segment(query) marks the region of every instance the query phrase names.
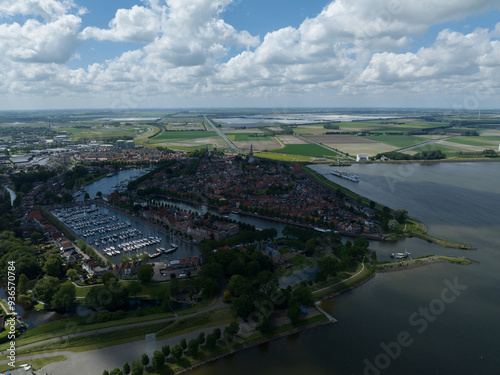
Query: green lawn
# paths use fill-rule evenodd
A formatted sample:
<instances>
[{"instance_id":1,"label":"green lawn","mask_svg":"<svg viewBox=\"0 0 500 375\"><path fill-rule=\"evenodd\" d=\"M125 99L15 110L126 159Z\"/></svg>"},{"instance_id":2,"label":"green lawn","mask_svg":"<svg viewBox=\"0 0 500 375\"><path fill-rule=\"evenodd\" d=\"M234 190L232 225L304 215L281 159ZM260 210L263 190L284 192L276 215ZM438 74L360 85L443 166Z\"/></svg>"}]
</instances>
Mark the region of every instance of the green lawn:
<instances>
[{"instance_id":1,"label":"green lawn","mask_svg":"<svg viewBox=\"0 0 500 375\"><path fill-rule=\"evenodd\" d=\"M152 139L155 141L170 140L189 139L209 137L219 135L213 131L188 131L186 132L165 132L158 136Z\"/></svg>"},{"instance_id":2,"label":"green lawn","mask_svg":"<svg viewBox=\"0 0 500 375\"><path fill-rule=\"evenodd\" d=\"M420 143L424 143L426 141L425 139L413 136L395 135L381 135L379 136L363 136L363 138L383 143L400 148L404 148L412 146Z\"/></svg>"},{"instance_id":3,"label":"green lawn","mask_svg":"<svg viewBox=\"0 0 500 375\"><path fill-rule=\"evenodd\" d=\"M334 152L322 147L315 144L292 144L290 145L286 145L284 148L272 150L274 152L286 154L300 155L314 157L321 157L328 156L332 157L334 156L338 156L338 154Z\"/></svg>"},{"instance_id":4,"label":"green lawn","mask_svg":"<svg viewBox=\"0 0 500 375\"><path fill-rule=\"evenodd\" d=\"M500 137L483 137L480 136L476 137L458 137L446 140L449 142L474 146L479 146L487 148L496 148L496 144L487 143L483 142L485 141L489 142L494 141L500 142Z\"/></svg>"}]
</instances>

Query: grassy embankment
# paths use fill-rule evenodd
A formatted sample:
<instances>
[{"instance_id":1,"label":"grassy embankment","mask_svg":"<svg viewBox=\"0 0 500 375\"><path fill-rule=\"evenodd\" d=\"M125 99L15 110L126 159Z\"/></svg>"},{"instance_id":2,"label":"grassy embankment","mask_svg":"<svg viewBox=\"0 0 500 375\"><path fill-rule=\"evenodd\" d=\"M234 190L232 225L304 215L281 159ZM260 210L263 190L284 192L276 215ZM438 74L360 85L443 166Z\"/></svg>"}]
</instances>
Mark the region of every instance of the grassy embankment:
<instances>
[{"instance_id":1,"label":"grassy embankment","mask_svg":"<svg viewBox=\"0 0 500 375\"><path fill-rule=\"evenodd\" d=\"M29 362L31 365L33 370L37 371L38 370L51 363L64 361L68 358L65 356L53 356L51 357L47 357L36 359L30 359ZM6 364L4 365L0 365L0 372L4 373L2 372L12 371L13 369L10 365ZM21 357L16 363L20 362L21 363L23 362Z\"/></svg>"}]
</instances>

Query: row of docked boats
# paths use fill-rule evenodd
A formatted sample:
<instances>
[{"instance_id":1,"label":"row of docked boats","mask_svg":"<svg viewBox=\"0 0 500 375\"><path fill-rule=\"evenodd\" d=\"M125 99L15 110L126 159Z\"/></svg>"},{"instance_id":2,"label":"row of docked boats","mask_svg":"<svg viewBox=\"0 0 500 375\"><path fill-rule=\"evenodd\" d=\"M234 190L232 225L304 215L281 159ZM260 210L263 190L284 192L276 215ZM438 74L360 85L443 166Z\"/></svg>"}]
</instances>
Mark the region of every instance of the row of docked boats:
<instances>
[{"instance_id":1,"label":"row of docked boats","mask_svg":"<svg viewBox=\"0 0 500 375\"><path fill-rule=\"evenodd\" d=\"M171 246L173 246L169 249L166 249L162 247L157 248L155 253L149 255L150 258L155 258L161 255L163 254L161 253L168 254L172 253L176 251L178 247L177 245L172 243Z\"/></svg>"},{"instance_id":2,"label":"row of docked boats","mask_svg":"<svg viewBox=\"0 0 500 375\"><path fill-rule=\"evenodd\" d=\"M160 237L156 236L146 236L139 230L132 227L131 221L120 221L118 216L110 215L105 211L103 212L96 207L89 208L85 207L75 207L56 209L51 212L67 226L86 239L89 244L93 244L95 248L108 256L114 256L130 252L134 252L138 254L141 251L149 255L150 249L154 246L154 252L150 258L156 257L162 254L167 254L177 250L177 246L173 244L169 250L162 247L157 247L162 241Z\"/></svg>"}]
</instances>

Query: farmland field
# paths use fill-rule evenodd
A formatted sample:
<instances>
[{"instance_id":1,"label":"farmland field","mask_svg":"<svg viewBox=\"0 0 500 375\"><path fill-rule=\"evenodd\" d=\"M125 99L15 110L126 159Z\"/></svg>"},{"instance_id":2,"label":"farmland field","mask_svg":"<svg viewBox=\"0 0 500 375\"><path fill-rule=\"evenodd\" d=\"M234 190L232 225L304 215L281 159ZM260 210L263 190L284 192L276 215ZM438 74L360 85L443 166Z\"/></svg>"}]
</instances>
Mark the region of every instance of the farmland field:
<instances>
[{"instance_id":1,"label":"farmland field","mask_svg":"<svg viewBox=\"0 0 500 375\"><path fill-rule=\"evenodd\" d=\"M274 139L273 138L269 136L255 136L256 133L226 133L225 135L231 140L238 142L239 141L251 141L255 142L266 141L271 141ZM263 133L259 133L261 134L263 135Z\"/></svg>"},{"instance_id":2,"label":"farmland field","mask_svg":"<svg viewBox=\"0 0 500 375\"><path fill-rule=\"evenodd\" d=\"M454 138L447 140L450 142L462 144L466 145L488 147L490 148L494 146L498 146L500 142L500 137L485 137L480 136L476 137L460 137Z\"/></svg>"},{"instance_id":3,"label":"farmland field","mask_svg":"<svg viewBox=\"0 0 500 375\"><path fill-rule=\"evenodd\" d=\"M395 135L382 135L378 136L363 136L363 138L375 141L384 143L395 147L404 148L412 146L426 141L426 139L413 136Z\"/></svg>"},{"instance_id":4,"label":"farmland field","mask_svg":"<svg viewBox=\"0 0 500 375\"><path fill-rule=\"evenodd\" d=\"M284 148L273 150L273 152L288 154L292 154L299 155L315 157L333 156L337 156L338 154L334 152L317 145L313 144L288 144Z\"/></svg>"},{"instance_id":5,"label":"farmland field","mask_svg":"<svg viewBox=\"0 0 500 375\"><path fill-rule=\"evenodd\" d=\"M366 154L370 156L373 156L381 152L394 151L398 149L398 147L393 146L361 137L352 135L338 134L340 135L328 135L314 136L308 137L312 140L351 155L362 154Z\"/></svg>"},{"instance_id":6,"label":"farmland field","mask_svg":"<svg viewBox=\"0 0 500 375\"><path fill-rule=\"evenodd\" d=\"M154 141L179 140L184 139L203 138L208 137L217 136L217 133L213 131L188 131L186 132L165 132L158 136L154 138Z\"/></svg>"}]
</instances>

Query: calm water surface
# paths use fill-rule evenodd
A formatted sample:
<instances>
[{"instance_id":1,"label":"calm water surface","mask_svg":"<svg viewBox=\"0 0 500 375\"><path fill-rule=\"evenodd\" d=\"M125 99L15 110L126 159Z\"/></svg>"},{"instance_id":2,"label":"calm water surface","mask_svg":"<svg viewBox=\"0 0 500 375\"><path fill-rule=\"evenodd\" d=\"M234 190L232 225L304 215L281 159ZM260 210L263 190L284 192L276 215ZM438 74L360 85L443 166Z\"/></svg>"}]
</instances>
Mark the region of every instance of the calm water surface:
<instances>
[{"instance_id":1,"label":"calm water surface","mask_svg":"<svg viewBox=\"0 0 500 375\"><path fill-rule=\"evenodd\" d=\"M402 272L380 274L359 288L324 303L324 307L338 319L339 323L318 328L251 349L192 371L193 375L266 374L340 374L498 374L500 366L500 321L497 316L500 309L500 217L500 163L441 163L437 164L379 165L356 165L344 169L359 175L361 181L357 184L331 176L334 181L391 208L406 208L412 216L426 223L431 234L442 238L469 243L478 250L464 251L444 248L416 239L409 239L395 243L371 243L383 260L392 252L406 248L415 256L434 254L464 255L474 260L473 265L463 266L441 263ZM451 303L439 302L447 280L453 283L457 282L467 288ZM403 331L411 344L389 358L381 347L396 341ZM427 309L431 312L425 320L418 309ZM328 173L331 167L315 166L316 170Z\"/></svg>"}]
</instances>

